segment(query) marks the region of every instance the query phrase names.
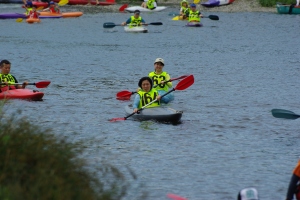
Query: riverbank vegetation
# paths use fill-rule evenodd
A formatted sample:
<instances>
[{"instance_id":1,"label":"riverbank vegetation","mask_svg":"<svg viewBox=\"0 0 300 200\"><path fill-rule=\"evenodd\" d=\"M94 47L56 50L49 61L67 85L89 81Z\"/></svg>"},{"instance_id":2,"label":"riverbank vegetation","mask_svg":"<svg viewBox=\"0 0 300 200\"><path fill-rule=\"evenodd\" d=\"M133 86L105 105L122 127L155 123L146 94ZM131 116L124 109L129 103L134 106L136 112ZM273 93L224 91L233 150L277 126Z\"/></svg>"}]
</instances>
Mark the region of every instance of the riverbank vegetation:
<instances>
[{"instance_id":1,"label":"riverbank vegetation","mask_svg":"<svg viewBox=\"0 0 300 200\"><path fill-rule=\"evenodd\" d=\"M279 2L283 4L295 4L296 2L296 0L259 0L259 2L262 6L267 7L271 7L275 5L276 5L277 2Z\"/></svg>"},{"instance_id":2,"label":"riverbank vegetation","mask_svg":"<svg viewBox=\"0 0 300 200\"><path fill-rule=\"evenodd\" d=\"M125 174L115 167L108 163L103 162L91 167L86 160L80 158L84 144L77 144L69 143L65 138L60 138L49 130L45 130L29 121L24 118L19 119L19 113L9 117L0 111L0 199L11 200L52 199L75 200L106 200L121 199L127 195L130 187L127 173ZM131 182L137 178L131 170L127 169ZM135 194L141 194L138 199L144 199L145 193L141 193L141 188L137 188Z\"/></svg>"}]
</instances>

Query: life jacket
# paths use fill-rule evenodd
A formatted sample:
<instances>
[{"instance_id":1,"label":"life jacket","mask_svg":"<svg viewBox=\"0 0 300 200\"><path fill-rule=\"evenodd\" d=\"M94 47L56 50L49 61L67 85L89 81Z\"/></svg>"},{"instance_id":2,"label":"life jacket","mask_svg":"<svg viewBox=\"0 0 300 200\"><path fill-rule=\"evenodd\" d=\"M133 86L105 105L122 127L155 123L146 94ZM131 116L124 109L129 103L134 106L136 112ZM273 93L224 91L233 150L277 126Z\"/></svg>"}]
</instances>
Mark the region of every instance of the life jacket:
<instances>
[{"instance_id":1,"label":"life jacket","mask_svg":"<svg viewBox=\"0 0 300 200\"><path fill-rule=\"evenodd\" d=\"M200 12L198 11L193 12L191 9L189 12L189 21L193 21L200 22L200 19L201 21L199 14L200 16Z\"/></svg>"},{"instance_id":2,"label":"life jacket","mask_svg":"<svg viewBox=\"0 0 300 200\"><path fill-rule=\"evenodd\" d=\"M164 84L160 84L162 80L163 81L168 81L166 80L167 72L163 72L160 74L159 75L154 72L150 72L148 76L152 79L153 83L153 85L157 85L156 90L163 90L167 92L169 90L169 86L165 83Z\"/></svg>"},{"instance_id":3,"label":"life jacket","mask_svg":"<svg viewBox=\"0 0 300 200\"><path fill-rule=\"evenodd\" d=\"M158 94L157 90L153 89L152 88L149 92L145 92L142 90L141 89L138 93L140 96L139 108L141 108L151 102L154 101L159 94ZM160 106L160 101L155 101L155 102L148 106L147 107L147 108L151 107L155 107Z\"/></svg>"},{"instance_id":4,"label":"life jacket","mask_svg":"<svg viewBox=\"0 0 300 200\"><path fill-rule=\"evenodd\" d=\"M32 9L29 13L29 17L28 18L40 19L39 18L38 13L36 11L32 11Z\"/></svg>"},{"instance_id":5,"label":"life jacket","mask_svg":"<svg viewBox=\"0 0 300 200\"><path fill-rule=\"evenodd\" d=\"M141 20L142 22L142 17L138 16L140 17L136 19L134 16L131 16L131 21L129 25L129 27L130 27L140 26Z\"/></svg>"},{"instance_id":6,"label":"life jacket","mask_svg":"<svg viewBox=\"0 0 300 200\"><path fill-rule=\"evenodd\" d=\"M15 77L10 74L4 75L5 74L0 74L0 81L3 82L7 82L9 85L9 87L7 88L12 89L16 89L14 85L12 85L16 83L16 81ZM7 87L6 85L1 85L1 87L3 87L3 91L2 88L1 89L3 92L6 86Z\"/></svg>"},{"instance_id":7,"label":"life jacket","mask_svg":"<svg viewBox=\"0 0 300 200\"><path fill-rule=\"evenodd\" d=\"M60 13L60 9L56 7L50 7L49 9L51 13Z\"/></svg>"},{"instance_id":8,"label":"life jacket","mask_svg":"<svg viewBox=\"0 0 300 200\"><path fill-rule=\"evenodd\" d=\"M30 7L26 9L26 15L30 15L29 14L32 9L32 7Z\"/></svg>"},{"instance_id":9,"label":"life jacket","mask_svg":"<svg viewBox=\"0 0 300 200\"><path fill-rule=\"evenodd\" d=\"M154 5L155 0L148 0L147 3L147 8L150 9L154 9L155 8Z\"/></svg>"},{"instance_id":10,"label":"life jacket","mask_svg":"<svg viewBox=\"0 0 300 200\"><path fill-rule=\"evenodd\" d=\"M185 0L183 0L183 2L182 0L180 4L181 8L181 9L184 14L188 14L190 9L189 10L188 2ZM187 7L185 7L184 8L183 3L186 3Z\"/></svg>"}]
</instances>

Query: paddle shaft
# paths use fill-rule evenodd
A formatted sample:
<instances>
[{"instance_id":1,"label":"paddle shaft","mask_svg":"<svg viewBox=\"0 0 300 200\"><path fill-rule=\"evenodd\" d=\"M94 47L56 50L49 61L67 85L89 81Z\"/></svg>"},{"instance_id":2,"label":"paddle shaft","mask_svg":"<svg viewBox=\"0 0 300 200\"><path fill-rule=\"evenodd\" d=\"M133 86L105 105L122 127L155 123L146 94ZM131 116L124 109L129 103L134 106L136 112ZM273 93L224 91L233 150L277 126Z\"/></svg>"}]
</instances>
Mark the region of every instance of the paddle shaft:
<instances>
[{"instance_id":1,"label":"paddle shaft","mask_svg":"<svg viewBox=\"0 0 300 200\"><path fill-rule=\"evenodd\" d=\"M116 26L124 26L121 24L117 24L110 22L106 22L108 23L104 23L103 26L105 28L112 28ZM153 23L148 23L142 25L163 25L163 23L161 22L151 22Z\"/></svg>"}]
</instances>

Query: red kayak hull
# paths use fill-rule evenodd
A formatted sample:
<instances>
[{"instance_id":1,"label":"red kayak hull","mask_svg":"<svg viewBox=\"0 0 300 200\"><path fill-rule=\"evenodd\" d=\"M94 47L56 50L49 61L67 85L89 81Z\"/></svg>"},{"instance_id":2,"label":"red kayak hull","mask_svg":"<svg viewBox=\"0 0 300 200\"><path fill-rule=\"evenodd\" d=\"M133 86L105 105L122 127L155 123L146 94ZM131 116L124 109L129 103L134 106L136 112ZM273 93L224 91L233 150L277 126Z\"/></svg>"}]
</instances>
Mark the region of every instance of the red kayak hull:
<instances>
[{"instance_id":1,"label":"red kayak hull","mask_svg":"<svg viewBox=\"0 0 300 200\"><path fill-rule=\"evenodd\" d=\"M26 100L39 101L43 99L44 93L35 90L23 89L16 89L12 90L9 90L1 92L0 93L0 99L22 99Z\"/></svg>"}]
</instances>

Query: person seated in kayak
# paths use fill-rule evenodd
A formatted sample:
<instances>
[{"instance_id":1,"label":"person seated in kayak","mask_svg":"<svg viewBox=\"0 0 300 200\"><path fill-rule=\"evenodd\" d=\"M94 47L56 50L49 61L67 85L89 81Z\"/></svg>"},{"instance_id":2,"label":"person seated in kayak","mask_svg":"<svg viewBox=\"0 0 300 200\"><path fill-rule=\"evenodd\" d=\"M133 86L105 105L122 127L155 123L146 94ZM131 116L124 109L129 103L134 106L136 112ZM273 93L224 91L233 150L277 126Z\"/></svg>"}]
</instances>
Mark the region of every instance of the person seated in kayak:
<instances>
[{"instance_id":1,"label":"person seated in kayak","mask_svg":"<svg viewBox=\"0 0 300 200\"><path fill-rule=\"evenodd\" d=\"M46 12L55 13L60 13L60 10L58 6L52 1L49 3L51 5L49 7L42 10L42 11Z\"/></svg>"},{"instance_id":2,"label":"person seated in kayak","mask_svg":"<svg viewBox=\"0 0 300 200\"><path fill-rule=\"evenodd\" d=\"M300 178L300 159L299 159L297 164L293 171L293 173L291 177L287 193L286 200L292 200L294 199L294 195L296 195L297 198L295 199L300 199L300 188L299 184Z\"/></svg>"},{"instance_id":3,"label":"person seated in kayak","mask_svg":"<svg viewBox=\"0 0 300 200\"><path fill-rule=\"evenodd\" d=\"M28 1L25 5L25 7L24 7L26 10L25 15L29 15L29 13L32 9L33 5L31 1Z\"/></svg>"},{"instance_id":4,"label":"person seated in kayak","mask_svg":"<svg viewBox=\"0 0 300 200\"><path fill-rule=\"evenodd\" d=\"M188 5L188 2L186 0L182 0L184 1L181 1L180 16L182 16L182 19L186 19L190 9Z\"/></svg>"},{"instance_id":5,"label":"person seated in kayak","mask_svg":"<svg viewBox=\"0 0 300 200\"><path fill-rule=\"evenodd\" d=\"M28 84L28 82L23 82L23 85L14 85L19 82L17 80L13 75L10 74L11 64L8 60L2 60L0 63L0 68L1 72L0 75L1 87L1 91L3 91L5 87L6 91L8 89L19 89L23 88L24 89Z\"/></svg>"},{"instance_id":6,"label":"person seated in kayak","mask_svg":"<svg viewBox=\"0 0 300 200\"><path fill-rule=\"evenodd\" d=\"M237 200L259 200L258 195L257 189L252 187L248 187L250 188L245 188L241 190L238 194Z\"/></svg>"},{"instance_id":7,"label":"person seated in kayak","mask_svg":"<svg viewBox=\"0 0 300 200\"><path fill-rule=\"evenodd\" d=\"M139 111L137 110L148 104L156 99L157 101L154 102L148 106L146 107L148 108L161 106L160 105L161 102L165 103L165 97L161 98L161 97L156 89L153 88L153 84L152 80L148 77L142 77L139 81L138 86L142 89L138 91L136 96L135 97L133 105L133 112L137 113L135 112Z\"/></svg>"},{"instance_id":8,"label":"person seated in kayak","mask_svg":"<svg viewBox=\"0 0 300 200\"><path fill-rule=\"evenodd\" d=\"M147 25L143 18L140 16L140 12L139 10L135 10L134 13L134 15L130 17L127 21L122 23L121 25L123 26L128 25L131 27L139 26L143 25Z\"/></svg>"},{"instance_id":9,"label":"person seated in kayak","mask_svg":"<svg viewBox=\"0 0 300 200\"><path fill-rule=\"evenodd\" d=\"M154 62L154 71L150 72L148 76L150 77L153 82L155 88L161 96L169 91L169 88L172 88L172 82L165 82L170 80L170 76L167 72L163 71L164 64L164 60L161 58L157 58ZM167 103L168 103L174 99L174 95L171 93L164 97L164 102Z\"/></svg>"},{"instance_id":10,"label":"person seated in kayak","mask_svg":"<svg viewBox=\"0 0 300 200\"><path fill-rule=\"evenodd\" d=\"M202 16L203 18L203 16L200 11L197 11L196 8L196 4L192 3L190 6L190 9L188 13L189 21L190 22L200 22L201 18Z\"/></svg>"},{"instance_id":11,"label":"person seated in kayak","mask_svg":"<svg viewBox=\"0 0 300 200\"><path fill-rule=\"evenodd\" d=\"M156 0L146 0L148 1L144 1L141 6L141 7L146 8L152 10L156 8L157 7L157 3Z\"/></svg>"},{"instance_id":12,"label":"person seated in kayak","mask_svg":"<svg viewBox=\"0 0 300 200\"><path fill-rule=\"evenodd\" d=\"M39 17L40 13L36 11L37 6L35 5L32 6L32 10L30 10L29 14L27 16L27 18L39 19Z\"/></svg>"}]
</instances>

